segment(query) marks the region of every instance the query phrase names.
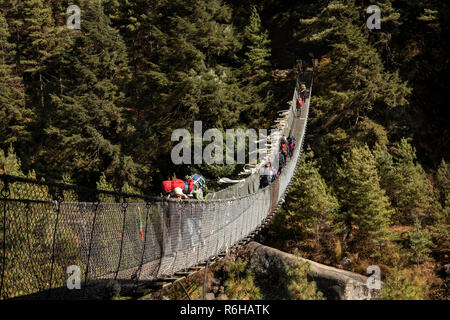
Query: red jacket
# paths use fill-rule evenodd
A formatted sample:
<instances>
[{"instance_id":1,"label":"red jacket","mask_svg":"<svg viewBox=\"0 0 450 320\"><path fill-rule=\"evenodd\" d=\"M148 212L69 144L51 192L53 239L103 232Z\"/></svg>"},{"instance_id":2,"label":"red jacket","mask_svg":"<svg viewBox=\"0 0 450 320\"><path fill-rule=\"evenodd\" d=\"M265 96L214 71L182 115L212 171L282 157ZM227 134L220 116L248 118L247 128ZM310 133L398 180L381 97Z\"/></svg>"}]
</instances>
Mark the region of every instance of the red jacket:
<instances>
[{"instance_id":1,"label":"red jacket","mask_svg":"<svg viewBox=\"0 0 450 320\"><path fill-rule=\"evenodd\" d=\"M168 193L170 192L177 187L182 188L180 189L185 190L186 184L187 181L189 194L191 191L192 193L194 183L192 179L190 178L186 181L186 182L182 180L181 179L167 180L162 182L162 189L164 193Z\"/></svg>"},{"instance_id":2,"label":"red jacket","mask_svg":"<svg viewBox=\"0 0 450 320\"><path fill-rule=\"evenodd\" d=\"M286 145L287 144L282 144L281 152L285 154L287 154Z\"/></svg>"}]
</instances>

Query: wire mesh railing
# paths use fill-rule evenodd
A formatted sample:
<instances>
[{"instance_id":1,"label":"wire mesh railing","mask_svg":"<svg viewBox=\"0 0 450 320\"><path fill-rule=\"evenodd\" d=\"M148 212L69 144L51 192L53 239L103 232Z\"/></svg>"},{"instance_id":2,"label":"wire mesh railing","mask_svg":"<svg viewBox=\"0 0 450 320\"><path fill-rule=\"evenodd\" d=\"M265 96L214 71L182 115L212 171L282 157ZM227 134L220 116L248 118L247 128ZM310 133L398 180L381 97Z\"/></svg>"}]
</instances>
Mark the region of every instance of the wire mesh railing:
<instances>
[{"instance_id":1,"label":"wire mesh railing","mask_svg":"<svg viewBox=\"0 0 450 320\"><path fill-rule=\"evenodd\" d=\"M84 290L91 281L102 279L126 280L137 283L141 280L152 280L171 275L181 270L185 270L222 253L228 253L229 249L257 229L268 215L274 211L284 196L295 172L304 137L309 108L309 96L299 117L294 112L300 81L307 82L311 95L312 83L312 73L301 73L297 82L288 116L289 126L298 139L293 155L274 182L262 189L256 188L254 179L259 179L258 175L252 175L246 180L251 187L245 187L246 192L233 191L233 196L226 199L215 199L206 201L169 199L86 188L72 185L42 182L32 179L0 175L0 211L1 215L0 230L1 234L0 297L6 299L24 296L59 288L63 288L55 294L59 297L67 291L68 267L75 266L80 270L79 279ZM49 298L57 298L49 293Z\"/></svg>"}]
</instances>

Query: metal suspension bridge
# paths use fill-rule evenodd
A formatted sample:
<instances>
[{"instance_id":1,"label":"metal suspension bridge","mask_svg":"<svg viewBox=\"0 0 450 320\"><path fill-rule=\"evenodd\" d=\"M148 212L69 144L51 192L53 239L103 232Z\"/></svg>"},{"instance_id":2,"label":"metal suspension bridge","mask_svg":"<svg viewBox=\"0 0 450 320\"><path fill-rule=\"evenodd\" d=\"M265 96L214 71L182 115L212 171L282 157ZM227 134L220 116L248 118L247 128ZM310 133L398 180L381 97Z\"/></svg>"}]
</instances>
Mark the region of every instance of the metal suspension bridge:
<instances>
[{"instance_id":1,"label":"metal suspension bridge","mask_svg":"<svg viewBox=\"0 0 450 320\"><path fill-rule=\"evenodd\" d=\"M62 299L73 296L74 291L84 292L90 284L100 281L117 280L136 289L143 281L158 289L175 282L196 272L207 266L209 262L217 261L252 239L271 219L283 202L296 170L305 136L313 81L313 71L303 71L299 64L295 89L287 110L280 111L277 129L279 134L294 133L297 141L294 151L276 180L264 188L259 188L260 172L256 169L243 181L208 196L208 200L178 200L87 188L59 183L49 183L21 177L0 175L0 299L31 297ZM75 275L81 279L81 290L67 290L68 266L75 267ZM306 83L309 90L300 114L296 110L300 83Z\"/></svg>"}]
</instances>

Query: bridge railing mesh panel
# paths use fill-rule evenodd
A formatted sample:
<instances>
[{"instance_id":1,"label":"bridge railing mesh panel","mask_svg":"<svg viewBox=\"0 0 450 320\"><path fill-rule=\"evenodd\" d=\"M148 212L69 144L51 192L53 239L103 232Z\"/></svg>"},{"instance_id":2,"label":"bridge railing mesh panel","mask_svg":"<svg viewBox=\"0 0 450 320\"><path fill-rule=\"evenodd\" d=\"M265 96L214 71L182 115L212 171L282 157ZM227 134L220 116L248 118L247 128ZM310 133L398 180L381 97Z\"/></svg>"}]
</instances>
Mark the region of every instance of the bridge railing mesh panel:
<instances>
[{"instance_id":1,"label":"bridge railing mesh panel","mask_svg":"<svg viewBox=\"0 0 450 320\"><path fill-rule=\"evenodd\" d=\"M114 279L134 282L157 279L194 266L222 253L228 253L231 248L262 225L264 219L275 210L283 197L294 174L304 137L309 107L309 97L298 118L294 109L300 81L307 82L310 94L312 87L312 75L301 74L297 81L288 118L288 131L293 130L297 138L297 147L276 181L263 189L259 189L259 174L252 175L241 185L228 188L222 195L206 201L166 199L97 190L63 184L40 182L33 179L0 175L0 248L1 252L0 271L0 297L6 299L47 292L49 298L60 297L67 292L68 266L79 267L82 288L99 279ZM55 293L54 288L62 289Z\"/></svg>"}]
</instances>

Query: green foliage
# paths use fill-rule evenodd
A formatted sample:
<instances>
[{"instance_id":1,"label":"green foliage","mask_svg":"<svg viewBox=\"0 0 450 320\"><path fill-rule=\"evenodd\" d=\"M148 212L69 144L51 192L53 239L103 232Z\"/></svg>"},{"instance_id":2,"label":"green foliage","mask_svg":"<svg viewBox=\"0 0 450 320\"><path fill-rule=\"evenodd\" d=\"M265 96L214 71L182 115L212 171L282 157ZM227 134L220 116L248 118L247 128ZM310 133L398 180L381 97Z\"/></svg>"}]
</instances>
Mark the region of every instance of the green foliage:
<instances>
[{"instance_id":1,"label":"green foliage","mask_svg":"<svg viewBox=\"0 0 450 320\"><path fill-rule=\"evenodd\" d=\"M450 229L450 171L449 166L447 162L442 161L438 169L437 174L437 186L439 193L440 197L440 201L443 209L442 212L442 222L440 222L436 225L432 226L436 229L437 237L437 242L443 243L445 241L449 239Z\"/></svg>"},{"instance_id":2,"label":"green foliage","mask_svg":"<svg viewBox=\"0 0 450 320\"><path fill-rule=\"evenodd\" d=\"M412 276L401 270L395 267L388 275L385 280L382 287L380 295L379 294L378 299L385 300L422 300L427 299L428 294L428 290L426 282L421 277L417 276Z\"/></svg>"},{"instance_id":3,"label":"green foliage","mask_svg":"<svg viewBox=\"0 0 450 320\"><path fill-rule=\"evenodd\" d=\"M67 171L72 170L82 175L104 172L117 181L127 180L134 183L137 169L132 159L121 151L120 143L125 141L128 131L132 129L126 125L122 109L119 105L123 95L120 89L127 77L128 70L126 48L117 31L110 27L107 17L102 14L101 1L89 1L84 4L83 27L83 32L75 35L73 47L67 53L67 66L73 69L72 76L63 80L68 89L58 95L52 94L52 101L55 105L55 114L44 129L48 143L46 152L42 156L48 159L60 169ZM55 152L58 148L66 151L55 158Z\"/></svg>"},{"instance_id":4,"label":"green foliage","mask_svg":"<svg viewBox=\"0 0 450 320\"><path fill-rule=\"evenodd\" d=\"M103 172L102 174L99 179L99 180L96 185L97 188L101 190L110 191L115 191L112 185L108 182L105 174ZM99 201L102 202L115 202L115 197L111 195L104 194L100 194L99 197Z\"/></svg>"},{"instance_id":5,"label":"green foliage","mask_svg":"<svg viewBox=\"0 0 450 320\"><path fill-rule=\"evenodd\" d=\"M337 219L337 226L343 230L347 227L355 237L355 242L359 248L364 249L368 245L378 243L383 240L387 232L387 228L390 223L390 217L392 213L388 199L385 194L384 190L380 188L380 179L377 172L375 158L367 146L352 149L349 153L344 154L342 161L342 166L338 169L339 181L338 191L341 203L341 212Z\"/></svg>"},{"instance_id":6,"label":"green foliage","mask_svg":"<svg viewBox=\"0 0 450 320\"><path fill-rule=\"evenodd\" d=\"M355 131L355 135L354 139L359 143L363 143L363 142L367 144L371 150L377 145L384 146L389 144L389 140L388 135L386 128L382 125L371 119L366 116L359 121Z\"/></svg>"},{"instance_id":7,"label":"green foliage","mask_svg":"<svg viewBox=\"0 0 450 320\"><path fill-rule=\"evenodd\" d=\"M393 158L394 165L390 173L389 183L385 183L387 192L390 196L393 204L396 209L395 219L399 222L412 225L416 219L424 219L429 224L434 221L438 221L440 217L440 208L439 204L436 200L436 195L432 185L421 165L415 161L416 157L414 148L403 138L395 152Z\"/></svg>"},{"instance_id":8,"label":"green foliage","mask_svg":"<svg viewBox=\"0 0 450 320\"><path fill-rule=\"evenodd\" d=\"M287 198L287 203L285 207L290 225L295 226L303 231L309 232L315 235L316 238L319 242L320 230L328 227L331 223L339 207L337 199L331 193L324 180L316 167L316 163L312 160L313 154L309 153L309 162L304 154L301 156L298 170L292 183L292 189Z\"/></svg>"},{"instance_id":9,"label":"green foliage","mask_svg":"<svg viewBox=\"0 0 450 320\"><path fill-rule=\"evenodd\" d=\"M51 5L48 1L38 0L26 0L21 1L16 4L12 3L5 5L6 18L10 27L11 33L14 32L16 69L23 79L27 100L29 108L43 117L49 102L49 94L54 90L59 90L61 85L59 81L59 74L62 70L59 65L61 61L62 56L70 43L67 38L63 29L56 27Z\"/></svg>"},{"instance_id":10,"label":"green foliage","mask_svg":"<svg viewBox=\"0 0 450 320\"><path fill-rule=\"evenodd\" d=\"M428 256L431 251L431 247L433 246L433 242L431 240L431 236L428 230L424 229L419 221L420 220L416 220L414 226L415 230L410 234L410 243L412 254L412 259L418 264L424 261Z\"/></svg>"},{"instance_id":11,"label":"green foliage","mask_svg":"<svg viewBox=\"0 0 450 320\"><path fill-rule=\"evenodd\" d=\"M0 15L0 87L2 88L0 94L0 136L2 139L0 142L0 147L4 147L11 143L19 141L30 137L26 125L29 120L27 118L31 116L32 112L25 108L25 97L22 79L16 73L14 69L13 58L15 53L13 44L8 41L10 34L8 29L8 25L4 17Z\"/></svg>"},{"instance_id":12,"label":"green foliage","mask_svg":"<svg viewBox=\"0 0 450 320\"><path fill-rule=\"evenodd\" d=\"M308 281L307 276L310 269L309 263L298 258L294 266L286 267L286 273L288 281L287 287L289 294L289 299L294 300L324 300L323 294L317 290L317 284L313 281Z\"/></svg>"},{"instance_id":13,"label":"green foliage","mask_svg":"<svg viewBox=\"0 0 450 320\"><path fill-rule=\"evenodd\" d=\"M249 76L257 75L260 79L264 79L267 81L269 75L270 63L269 59L271 55L269 46L271 42L268 36L268 30L263 31L261 20L256 7L253 7L250 19L249 24L245 29L245 35L247 43L245 56L247 57L243 67L246 72Z\"/></svg>"},{"instance_id":14,"label":"green foliage","mask_svg":"<svg viewBox=\"0 0 450 320\"><path fill-rule=\"evenodd\" d=\"M209 186L218 189L216 182L220 176L234 177L241 169L239 165L175 166L170 162L171 134L175 128L191 128L193 120L202 120L205 128L259 128L266 125L287 98L272 81L270 59L275 57L284 66L290 66L299 56L316 58L313 105L308 126L308 138L316 155L313 161L303 156L286 203L275 221L271 237L288 248L289 240L314 238L318 248L326 240L337 248L335 255L339 256L355 243L372 254L376 243L384 242L387 225L417 225L411 236L411 247L388 246L399 259L411 255L416 262L424 259L430 248L443 245L448 239L450 208L448 159L442 160L436 175L432 175L448 148L447 112L448 99L448 5L439 1L401 2L385 0L377 2L382 11L382 32L369 31L365 26L365 2L349 0L315 1L303 2L198 0L187 5L185 0L85 0L75 1L82 9L82 31L65 29L67 1L33 0L0 2L0 173L28 176L46 176L54 180L137 193L141 191L159 193L160 181L171 175L182 177L194 171L205 175ZM38 224L47 232L52 222L41 217ZM334 230L343 232L342 248L334 237ZM101 201L118 201L103 194ZM50 196L46 190L42 190L43 200Z\"/></svg>"},{"instance_id":15,"label":"green foliage","mask_svg":"<svg viewBox=\"0 0 450 320\"><path fill-rule=\"evenodd\" d=\"M228 278L225 282L225 292L230 299L235 300L258 300L262 299L262 297L259 288L255 284L254 276L251 270L246 269L246 263L239 258L236 261L231 263L229 267L229 273Z\"/></svg>"},{"instance_id":16,"label":"green foliage","mask_svg":"<svg viewBox=\"0 0 450 320\"><path fill-rule=\"evenodd\" d=\"M271 41L269 38L268 30L264 30L262 24L261 19L256 6L253 6L249 19L249 23L244 30L244 51L245 59L243 59L243 65L241 69L241 75L242 79L241 83L249 97L247 110L251 110L252 114L261 117L265 113L267 106L271 103L273 98L271 90L272 86L270 68L271 49L270 48ZM250 123L254 126L258 124L260 120L252 119L244 114L243 120Z\"/></svg>"},{"instance_id":17,"label":"green foliage","mask_svg":"<svg viewBox=\"0 0 450 320\"><path fill-rule=\"evenodd\" d=\"M429 22L438 20L437 16L438 12L437 10L433 10L426 8L425 8L423 13L420 17L416 18L420 21L424 21Z\"/></svg>"},{"instance_id":18,"label":"green foliage","mask_svg":"<svg viewBox=\"0 0 450 320\"><path fill-rule=\"evenodd\" d=\"M369 42L360 28L358 22L360 11L353 1L332 1L322 9L316 17L300 21L307 26L296 36L304 36L308 35L306 41L315 42L319 41L328 46L329 50L323 59L319 72L320 82L324 78L329 85L324 88L324 97L333 101L333 107L340 109L340 119L345 120L356 121L360 117L366 115L377 103L389 108L400 106L406 103L405 99L410 92L397 73L385 72L381 59L376 50ZM323 104L317 107L322 108Z\"/></svg>"},{"instance_id":19,"label":"green foliage","mask_svg":"<svg viewBox=\"0 0 450 320\"><path fill-rule=\"evenodd\" d=\"M351 1L330 1L316 5L306 6L305 11L310 15L300 14L300 27L295 29L294 35L302 44L316 48L321 52L320 61L316 68L315 82L314 107L311 111L312 115L310 122L314 136L314 152L321 155L318 160L322 169L321 173L327 181L337 181L336 164L340 162L343 153L348 152L354 147L367 145L371 148L378 143L385 146L389 141L386 123L393 111L408 104L407 99L411 91L398 73L386 70L381 56L361 27L363 19L362 15L365 9ZM391 12L387 15L395 14L387 5L383 12Z\"/></svg>"},{"instance_id":20,"label":"green foliage","mask_svg":"<svg viewBox=\"0 0 450 320\"><path fill-rule=\"evenodd\" d=\"M449 208L450 204L450 167L448 163L443 160L442 160L438 168L437 175L436 173L437 182L437 186L439 191L441 204L447 208Z\"/></svg>"},{"instance_id":21,"label":"green foliage","mask_svg":"<svg viewBox=\"0 0 450 320\"><path fill-rule=\"evenodd\" d=\"M374 156L379 176L380 176L380 185L384 190L388 190L395 181L394 170L394 163L393 158L388 149L385 145L379 144L377 143L375 147L373 148L372 152Z\"/></svg>"},{"instance_id":22,"label":"green foliage","mask_svg":"<svg viewBox=\"0 0 450 320\"><path fill-rule=\"evenodd\" d=\"M7 174L17 176L24 176L24 175L21 170L21 162L20 160L14 152L14 150L11 145L6 155L4 151L0 149L0 174Z\"/></svg>"},{"instance_id":23,"label":"green foliage","mask_svg":"<svg viewBox=\"0 0 450 320\"><path fill-rule=\"evenodd\" d=\"M150 5L144 1L106 1L106 7L114 26L119 29L128 49L132 78L126 89L128 113L136 130L126 149L138 154L134 157L149 170L149 174L160 172L165 177L175 170L180 175L184 176L190 168L181 167L173 168L168 160L173 145L169 139L174 128L191 128L194 120L203 120L203 127L224 129L239 126L256 125L261 122L260 115L268 107L267 93L261 86L267 85L269 74L267 60L268 41L267 36L258 26L259 16L253 16L253 24L255 28L239 32L232 23L232 12L231 7L218 0L210 1L197 1L188 7L183 0L174 1L154 1ZM256 68L251 81L247 79L249 75L242 71L247 60L246 53L260 55L263 60ZM206 166L207 178L215 181L220 171ZM253 37L259 37L261 32L263 39L262 43ZM148 148L149 145L158 145L158 148ZM263 50L262 56L259 50Z\"/></svg>"},{"instance_id":24,"label":"green foliage","mask_svg":"<svg viewBox=\"0 0 450 320\"><path fill-rule=\"evenodd\" d=\"M298 168L291 183L292 187L286 197L285 202L280 210L273 220L272 225L267 234L268 240L279 248L286 250L288 249L288 242L302 240L312 236L316 241L316 249L322 249L322 241L328 242L333 234L333 222L339 208L338 200L327 185L325 181L320 174L312 152L300 155Z\"/></svg>"},{"instance_id":25,"label":"green foliage","mask_svg":"<svg viewBox=\"0 0 450 320\"><path fill-rule=\"evenodd\" d=\"M125 183L122 187L121 192L136 195L141 195L141 193L135 188L127 183Z\"/></svg>"}]
</instances>

